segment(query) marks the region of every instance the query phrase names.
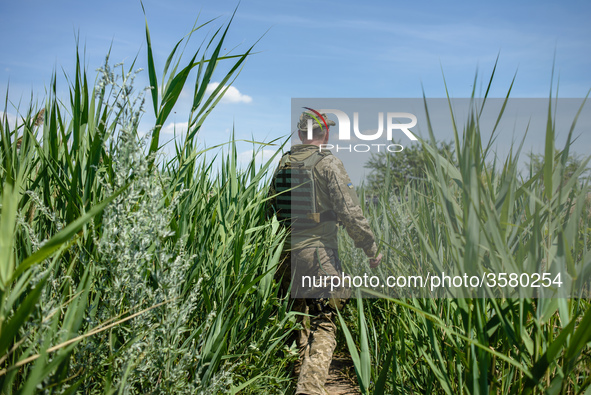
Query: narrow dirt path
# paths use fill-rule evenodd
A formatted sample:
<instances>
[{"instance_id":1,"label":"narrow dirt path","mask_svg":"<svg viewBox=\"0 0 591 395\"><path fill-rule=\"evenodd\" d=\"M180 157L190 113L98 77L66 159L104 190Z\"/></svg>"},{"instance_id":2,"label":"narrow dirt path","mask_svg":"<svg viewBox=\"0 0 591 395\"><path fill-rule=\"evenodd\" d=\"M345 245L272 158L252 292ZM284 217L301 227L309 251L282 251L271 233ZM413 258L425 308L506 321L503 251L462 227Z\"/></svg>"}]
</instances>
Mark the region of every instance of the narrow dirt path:
<instances>
[{"instance_id":1,"label":"narrow dirt path","mask_svg":"<svg viewBox=\"0 0 591 395\"><path fill-rule=\"evenodd\" d=\"M344 355L334 355L329 371L329 375L325 387L329 395L356 395L361 394L357 385L355 372L351 359Z\"/></svg>"}]
</instances>

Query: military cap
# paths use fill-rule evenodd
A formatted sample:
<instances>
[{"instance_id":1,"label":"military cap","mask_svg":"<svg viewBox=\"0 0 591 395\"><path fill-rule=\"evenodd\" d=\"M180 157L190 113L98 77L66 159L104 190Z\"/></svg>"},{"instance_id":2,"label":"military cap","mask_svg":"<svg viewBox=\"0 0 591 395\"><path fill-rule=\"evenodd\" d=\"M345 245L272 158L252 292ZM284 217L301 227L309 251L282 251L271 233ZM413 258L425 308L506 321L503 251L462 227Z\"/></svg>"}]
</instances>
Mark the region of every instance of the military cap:
<instances>
[{"instance_id":1,"label":"military cap","mask_svg":"<svg viewBox=\"0 0 591 395\"><path fill-rule=\"evenodd\" d=\"M300 116L298 124L298 130L303 131L307 131L308 120L310 119L312 120L313 130L318 129L324 126L324 121L328 127L336 125L334 121L330 120L325 113L320 114L323 119L321 119L315 114L308 111L304 111Z\"/></svg>"}]
</instances>

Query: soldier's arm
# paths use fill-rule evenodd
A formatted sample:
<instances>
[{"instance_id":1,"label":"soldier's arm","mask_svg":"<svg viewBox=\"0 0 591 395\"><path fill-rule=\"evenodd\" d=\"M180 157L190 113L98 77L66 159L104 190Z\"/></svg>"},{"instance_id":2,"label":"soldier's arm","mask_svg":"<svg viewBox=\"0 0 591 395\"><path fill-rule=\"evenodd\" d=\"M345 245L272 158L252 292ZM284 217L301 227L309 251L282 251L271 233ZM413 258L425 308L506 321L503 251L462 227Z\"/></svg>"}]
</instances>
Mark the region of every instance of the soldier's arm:
<instances>
[{"instance_id":1,"label":"soldier's arm","mask_svg":"<svg viewBox=\"0 0 591 395\"><path fill-rule=\"evenodd\" d=\"M369 258L377 256L377 247L375 243L374 235L367 220L364 216L356 193L352 183L341 161L337 158L331 155L324 159L321 168L324 177L327 181L327 185L333 204L333 208L339 219L343 224L347 232L354 242L356 247L362 249Z\"/></svg>"}]
</instances>

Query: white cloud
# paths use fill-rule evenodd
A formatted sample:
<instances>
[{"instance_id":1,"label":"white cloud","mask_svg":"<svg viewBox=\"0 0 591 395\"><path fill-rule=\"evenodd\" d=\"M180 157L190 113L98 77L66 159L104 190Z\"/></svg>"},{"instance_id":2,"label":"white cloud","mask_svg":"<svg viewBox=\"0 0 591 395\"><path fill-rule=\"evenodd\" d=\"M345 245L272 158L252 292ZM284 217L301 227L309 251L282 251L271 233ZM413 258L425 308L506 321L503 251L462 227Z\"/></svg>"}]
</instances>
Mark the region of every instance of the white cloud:
<instances>
[{"instance_id":1,"label":"white cloud","mask_svg":"<svg viewBox=\"0 0 591 395\"><path fill-rule=\"evenodd\" d=\"M176 135L176 136L185 135L187 131L187 123L185 122L181 122L173 123L175 122L171 122L161 128L161 133L165 134Z\"/></svg>"},{"instance_id":2,"label":"white cloud","mask_svg":"<svg viewBox=\"0 0 591 395\"><path fill-rule=\"evenodd\" d=\"M243 94L236 88L232 86L229 86L226 91L223 98L222 97L221 102L226 103L248 103L252 102L252 97ZM209 83L205 92L210 94L220 85L217 81L213 83Z\"/></svg>"}]
</instances>

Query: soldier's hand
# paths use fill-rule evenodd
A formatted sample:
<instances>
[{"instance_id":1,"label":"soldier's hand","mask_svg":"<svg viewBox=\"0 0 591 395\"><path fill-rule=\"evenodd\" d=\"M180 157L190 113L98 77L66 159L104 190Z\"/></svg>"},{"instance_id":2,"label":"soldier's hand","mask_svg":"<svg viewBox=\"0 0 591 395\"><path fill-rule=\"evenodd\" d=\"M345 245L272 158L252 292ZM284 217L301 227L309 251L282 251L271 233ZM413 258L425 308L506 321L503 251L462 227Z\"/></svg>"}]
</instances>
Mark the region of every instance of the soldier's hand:
<instances>
[{"instance_id":1,"label":"soldier's hand","mask_svg":"<svg viewBox=\"0 0 591 395\"><path fill-rule=\"evenodd\" d=\"M376 257L372 258L370 258L369 263L371 269L378 267L383 257L382 253L379 253Z\"/></svg>"}]
</instances>

